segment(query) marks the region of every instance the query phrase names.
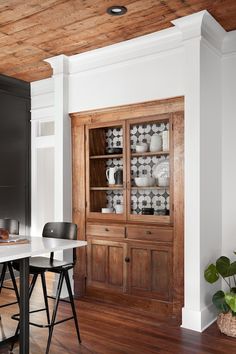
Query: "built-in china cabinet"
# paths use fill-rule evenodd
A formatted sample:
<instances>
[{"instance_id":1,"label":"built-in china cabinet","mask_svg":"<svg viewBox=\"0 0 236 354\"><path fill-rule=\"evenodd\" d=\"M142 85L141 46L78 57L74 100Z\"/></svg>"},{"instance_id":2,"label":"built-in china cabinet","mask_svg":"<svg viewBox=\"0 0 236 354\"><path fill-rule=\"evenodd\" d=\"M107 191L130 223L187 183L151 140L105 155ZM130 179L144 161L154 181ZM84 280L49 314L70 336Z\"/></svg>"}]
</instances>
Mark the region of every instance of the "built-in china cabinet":
<instances>
[{"instance_id":1,"label":"built-in china cabinet","mask_svg":"<svg viewBox=\"0 0 236 354\"><path fill-rule=\"evenodd\" d=\"M73 168L73 221L79 225L79 238L88 241L87 250L79 250L79 264L75 272L75 293L105 300L137 307L154 312L179 316L183 302L183 156L184 102L182 97L176 98L71 114L72 122Z\"/></svg>"}]
</instances>

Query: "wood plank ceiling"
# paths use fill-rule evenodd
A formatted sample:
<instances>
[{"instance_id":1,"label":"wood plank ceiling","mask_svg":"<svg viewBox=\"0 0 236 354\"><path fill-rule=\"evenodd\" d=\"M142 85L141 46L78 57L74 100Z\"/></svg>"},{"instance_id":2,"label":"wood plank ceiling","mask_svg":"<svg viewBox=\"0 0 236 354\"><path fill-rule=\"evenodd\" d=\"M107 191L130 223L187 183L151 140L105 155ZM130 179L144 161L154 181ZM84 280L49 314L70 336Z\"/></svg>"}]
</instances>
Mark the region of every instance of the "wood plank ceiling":
<instances>
[{"instance_id":1,"label":"wood plank ceiling","mask_svg":"<svg viewBox=\"0 0 236 354\"><path fill-rule=\"evenodd\" d=\"M42 60L59 54L72 55L109 45L167 28L172 26L170 21L202 10L207 9L216 20L228 31L236 30L236 0L116 0L72 0L68 1L62 0L0 0L0 73L30 82L51 76L50 66ZM123 16L111 16L106 13L107 7L117 4L127 6L128 12Z\"/></svg>"}]
</instances>

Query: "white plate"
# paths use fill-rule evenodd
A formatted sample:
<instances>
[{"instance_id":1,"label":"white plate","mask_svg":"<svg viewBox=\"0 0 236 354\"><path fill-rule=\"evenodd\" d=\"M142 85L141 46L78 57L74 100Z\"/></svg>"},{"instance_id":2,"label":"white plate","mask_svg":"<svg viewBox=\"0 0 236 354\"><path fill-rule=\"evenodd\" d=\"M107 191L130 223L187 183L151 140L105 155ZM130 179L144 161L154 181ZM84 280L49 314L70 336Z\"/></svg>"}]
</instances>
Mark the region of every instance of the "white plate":
<instances>
[{"instance_id":1,"label":"white plate","mask_svg":"<svg viewBox=\"0 0 236 354\"><path fill-rule=\"evenodd\" d=\"M163 161L158 164L155 165L153 169L153 176L156 178L165 177L169 177L169 161L165 160L167 161Z\"/></svg>"}]
</instances>

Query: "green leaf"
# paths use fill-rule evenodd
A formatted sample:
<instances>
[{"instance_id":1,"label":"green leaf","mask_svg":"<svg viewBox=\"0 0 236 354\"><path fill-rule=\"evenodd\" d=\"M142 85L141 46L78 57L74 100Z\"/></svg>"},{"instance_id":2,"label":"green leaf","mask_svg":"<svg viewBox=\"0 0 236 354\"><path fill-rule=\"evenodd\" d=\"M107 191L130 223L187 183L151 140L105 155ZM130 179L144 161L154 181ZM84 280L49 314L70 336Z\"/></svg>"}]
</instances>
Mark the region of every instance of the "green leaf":
<instances>
[{"instance_id":1,"label":"green leaf","mask_svg":"<svg viewBox=\"0 0 236 354\"><path fill-rule=\"evenodd\" d=\"M221 257L217 259L216 264L216 268L218 273L224 278L229 276L230 272L230 259L228 257L222 256Z\"/></svg>"},{"instance_id":2,"label":"green leaf","mask_svg":"<svg viewBox=\"0 0 236 354\"><path fill-rule=\"evenodd\" d=\"M220 290L221 291L218 291L213 295L212 300L213 303L216 307L218 309L222 312L227 312L229 311L229 307L227 303L226 304L225 296L224 292Z\"/></svg>"},{"instance_id":3,"label":"green leaf","mask_svg":"<svg viewBox=\"0 0 236 354\"><path fill-rule=\"evenodd\" d=\"M219 279L219 275L217 271L216 266L214 264L210 264L206 269L204 273L205 280L210 283L211 283L211 284L215 282Z\"/></svg>"},{"instance_id":4,"label":"green leaf","mask_svg":"<svg viewBox=\"0 0 236 354\"><path fill-rule=\"evenodd\" d=\"M228 305L233 312L236 312L236 294L234 293L229 293L225 294L225 300Z\"/></svg>"},{"instance_id":5,"label":"green leaf","mask_svg":"<svg viewBox=\"0 0 236 354\"><path fill-rule=\"evenodd\" d=\"M229 272L229 276L232 276L236 274L236 261L232 263L231 262Z\"/></svg>"}]
</instances>

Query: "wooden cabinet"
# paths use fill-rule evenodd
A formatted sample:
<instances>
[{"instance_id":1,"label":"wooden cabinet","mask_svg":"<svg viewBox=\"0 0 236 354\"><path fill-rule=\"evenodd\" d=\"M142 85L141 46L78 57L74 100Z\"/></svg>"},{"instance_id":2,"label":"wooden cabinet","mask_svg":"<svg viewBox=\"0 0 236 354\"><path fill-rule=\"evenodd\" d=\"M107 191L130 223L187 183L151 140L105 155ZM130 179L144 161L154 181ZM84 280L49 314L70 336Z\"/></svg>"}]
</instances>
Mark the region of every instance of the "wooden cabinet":
<instances>
[{"instance_id":1,"label":"wooden cabinet","mask_svg":"<svg viewBox=\"0 0 236 354\"><path fill-rule=\"evenodd\" d=\"M126 259L128 266L128 292L133 295L149 297L150 298L155 298L161 300L171 301L172 293L172 247L160 245L153 243L148 243L142 244L136 243L128 244L128 255Z\"/></svg>"},{"instance_id":2,"label":"wooden cabinet","mask_svg":"<svg viewBox=\"0 0 236 354\"><path fill-rule=\"evenodd\" d=\"M105 224L89 223L87 225L87 235L90 236L108 237L111 238L121 238L121 239L125 237L125 226L123 225L109 225Z\"/></svg>"},{"instance_id":3,"label":"wooden cabinet","mask_svg":"<svg viewBox=\"0 0 236 354\"><path fill-rule=\"evenodd\" d=\"M106 224L106 225L88 223L87 228L88 254L88 270L87 285L89 286L102 288L134 295L170 301L172 292L172 250L173 228L153 227L146 228L135 225L131 226L130 225L122 226Z\"/></svg>"},{"instance_id":4,"label":"wooden cabinet","mask_svg":"<svg viewBox=\"0 0 236 354\"><path fill-rule=\"evenodd\" d=\"M172 99L87 112L71 114L72 122L73 162L73 219L80 227L79 239L88 240L87 255L81 255L80 268L76 268L75 283L81 285L76 279L85 279L86 293L103 299L154 311L179 315L183 304L183 106L183 98ZM157 148L149 147L153 136L158 136L157 141L163 135L168 136L168 144L162 140L162 144ZM148 184L139 186L137 178L141 176L150 178ZM148 148L144 151L138 151L137 143L144 143ZM75 287L75 293L79 293L79 289ZM173 269L176 270L173 278Z\"/></svg>"},{"instance_id":5,"label":"wooden cabinet","mask_svg":"<svg viewBox=\"0 0 236 354\"><path fill-rule=\"evenodd\" d=\"M133 225L128 225L126 229L126 235L128 239L144 240L148 241L152 241L173 242L173 229L174 228L165 226L166 227L160 227L151 226L149 225L144 227L139 225L138 227Z\"/></svg>"},{"instance_id":6,"label":"wooden cabinet","mask_svg":"<svg viewBox=\"0 0 236 354\"><path fill-rule=\"evenodd\" d=\"M109 288L120 292L124 292L125 282L125 265L124 261L125 257L125 244L121 242L117 242L107 241L95 239L88 239L88 250L87 254L88 260L88 273L87 282L88 286L92 286L102 288Z\"/></svg>"}]
</instances>

